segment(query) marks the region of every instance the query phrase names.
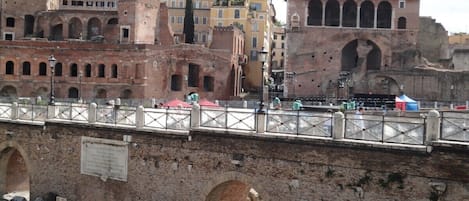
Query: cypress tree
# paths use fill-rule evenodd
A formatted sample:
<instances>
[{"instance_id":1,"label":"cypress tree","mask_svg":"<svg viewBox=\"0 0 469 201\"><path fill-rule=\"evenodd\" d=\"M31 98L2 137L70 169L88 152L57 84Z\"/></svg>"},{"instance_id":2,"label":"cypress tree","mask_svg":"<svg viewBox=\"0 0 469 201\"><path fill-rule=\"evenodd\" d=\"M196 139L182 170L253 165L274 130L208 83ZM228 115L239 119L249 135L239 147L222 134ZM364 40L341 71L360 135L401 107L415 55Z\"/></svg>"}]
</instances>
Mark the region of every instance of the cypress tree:
<instances>
[{"instance_id":1,"label":"cypress tree","mask_svg":"<svg viewBox=\"0 0 469 201\"><path fill-rule=\"evenodd\" d=\"M186 0L185 15L184 21L184 25L183 32L185 36L185 43L194 43L194 22L193 11L192 0Z\"/></svg>"}]
</instances>

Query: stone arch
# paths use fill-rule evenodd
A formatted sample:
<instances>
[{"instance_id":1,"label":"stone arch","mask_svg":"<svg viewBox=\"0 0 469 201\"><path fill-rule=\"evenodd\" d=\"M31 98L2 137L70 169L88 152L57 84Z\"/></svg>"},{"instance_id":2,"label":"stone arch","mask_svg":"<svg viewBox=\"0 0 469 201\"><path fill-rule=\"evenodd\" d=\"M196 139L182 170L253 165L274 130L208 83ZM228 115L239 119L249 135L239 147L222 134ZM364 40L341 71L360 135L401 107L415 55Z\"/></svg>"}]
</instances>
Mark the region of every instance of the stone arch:
<instances>
[{"instance_id":1,"label":"stone arch","mask_svg":"<svg viewBox=\"0 0 469 201\"><path fill-rule=\"evenodd\" d=\"M5 74L9 75L13 75L15 70L14 69L14 62L12 61L7 61L5 65Z\"/></svg>"},{"instance_id":2,"label":"stone arch","mask_svg":"<svg viewBox=\"0 0 469 201\"><path fill-rule=\"evenodd\" d=\"M367 0L363 2L362 1L360 8L360 27L363 28L373 28L374 26L374 14L375 10L374 9L374 5L371 1Z\"/></svg>"},{"instance_id":3,"label":"stone arch","mask_svg":"<svg viewBox=\"0 0 469 201\"><path fill-rule=\"evenodd\" d=\"M8 97L15 98L17 97L17 90L14 86L8 85L6 86L4 86L0 91L0 96L4 97Z\"/></svg>"},{"instance_id":4,"label":"stone arch","mask_svg":"<svg viewBox=\"0 0 469 201\"><path fill-rule=\"evenodd\" d=\"M59 17L54 17L50 22L50 34L49 39L52 40L63 40L63 20Z\"/></svg>"},{"instance_id":5,"label":"stone arch","mask_svg":"<svg viewBox=\"0 0 469 201\"><path fill-rule=\"evenodd\" d=\"M69 30L68 37L74 39L82 39L83 31L83 26L82 22L79 18L75 17L74 17L69 21L68 28Z\"/></svg>"},{"instance_id":6,"label":"stone arch","mask_svg":"<svg viewBox=\"0 0 469 201\"><path fill-rule=\"evenodd\" d=\"M10 140L0 144L0 197L3 197L4 194L12 192L25 192L26 199L29 200L30 182L30 175L31 165L27 154L23 148L15 141Z\"/></svg>"},{"instance_id":7,"label":"stone arch","mask_svg":"<svg viewBox=\"0 0 469 201\"><path fill-rule=\"evenodd\" d=\"M342 71L351 71L357 68L361 68L365 65L367 70L379 70L381 66L381 61L382 57L380 48L371 40L355 39L346 44L342 50L341 63Z\"/></svg>"},{"instance_id":8,"label":"stone arch","mask_svg":"<svg viewBox=\"0 0 469 201\"><path fill-rule=\"evenodd\" d=\"M104 99L107 98L107 92L106 90L101 88L102 89L98 89L96 93L96 98L100 99Z\"/></svg>"},{"instance_id":9,"label":"stone arch","mask_svg":"<svg viewBox=\"0 0 469 201\"><path fill-rule=\"evenodd\" d=\"M343 7L343 11L342 26L347 27L356 27L357 19L357 5L355 1L353 0L348 0L344 3Z\"/></svg>"},{"instance_id":10,"label":"stone arch","mask_svg":"<svg viewBox=\"0 0 469 201\"><path fill-rule=\"evenodd\" d=\"M326 4L325 13L325 25L328 26L339 26L340 24L340 5L338 1L336 0L328 0Z\"/></svg>"},{"instance_id":11,"label":"stone arch","mask_svg":"<svg viewBox=\"0 0 469 201\"><path fill-rule=\"evenodd\" d=\"M132 90L128 89L126 89L122 91L120 95L120 98L123 99L130 99L132 98L132 94L133 94Z\"/></svg>"},{"instance_id":12,"label":"stone arch","mask_svg":"<svg viewBox=\"0 0 469 201\"><path fill-rule=\"evenodd\" d=\"M33 91L31 95L33 96L31 97L36 97L40 96L43 100L47 100L45 99L48 98L49 94L48 87L41 86L43 87L40 87Z\"/></svg>"},{"instance_id":13,"label":"stone arch","mask_svg":"<svg viewBox=\"0 0 469 201\"><path fill-rule=\"evenodd\" d=\"M308 10L307 25L321 26L322 24L322 11L323 13L322 5L323 7L321 0L310 0L308 6Z\"/></svg>"},{"instance_id":14,"label":"stone arch","mask_svg":"<svg viewBox=\"0 0 469 201\"><path fill-rule=\"evenodd\" d=\"M392 14L392 5L387 1L383 1L378 4L377 13L377 28L391 28Z\"/></svg>"},{"instance_id":15,"label":"stone arch","mask_svg":"<svg viewBox=\"0 0 469 201\"><path fill-rule=\"evenodd\" d=\"M98 18L94 17L95 18L91 18L88 22L87 29L88 34L87 38L88 40L92 39L92 38L97 36L102 35L101 22Z\"/></svg>"},{"instance_id":16,"label":"stone arch","mask_svg":"<svg viewBox=\"0 0 469 201\"><path fill-rule=\"evenodd\" d=\"M378 75L373 78L373 83L374 83L371 87L374 89L372 91L377 94L385 94L400 95L400 86L398 82L393 78L389 76L383 75Z\"/></svg>"},{"instance_id":17,"label":"stone arch","mask_svg":"<svg viewBox=\"0 0 469 201\"><path fill-rule=\"evenodd\" d=\"M112 18L108 20L107 23L109 25L117 25L118 23L118 18Z\"/></svg>"},{"instance_id":18,"label":"stone arch","mask_svg":"<svg viewBox=\"0 0 469 201\"><path fill-rule=\"evenodd\" d=\"M79 90L75 87L71 87L70 89L69 87L68 94L68 98L78 98L79 96Z\"/></svg>"},{"instance_id":19,"label":"stone arch","mask_svg":"<svg viewBox=\"0 0 469 201\"><path fill-rule=\"evenodd\" d=\"M400 29L406 29L407 19L404 17L399 17L398 21L398 25L397 28Z\"/></svg>"},{"instance_id":20,"label":"stone arch","mask_svg":"<svg viewBox=\"0 0 469 201\"><path fill-rule=\"evenodd\" d=\"M252 201L271 200L266 192L259 186L253 186L252 178L238 172L226 172L221 175L214 177L208 184L204 190L203 199L198 200L213 201L241 200L247 200L249 197ZM228 197L222 197L226 195Z\"/></svg>"}]
</instances>

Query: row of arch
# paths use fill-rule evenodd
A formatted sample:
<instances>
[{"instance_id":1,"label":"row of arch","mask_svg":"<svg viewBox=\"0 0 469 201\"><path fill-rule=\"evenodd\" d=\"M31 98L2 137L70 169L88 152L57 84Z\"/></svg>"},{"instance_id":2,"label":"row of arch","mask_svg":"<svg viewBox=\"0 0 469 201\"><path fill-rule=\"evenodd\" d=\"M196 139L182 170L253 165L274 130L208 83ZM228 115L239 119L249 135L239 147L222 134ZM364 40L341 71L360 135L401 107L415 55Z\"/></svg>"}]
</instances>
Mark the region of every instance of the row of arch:
<instances>
[{"instance_id":1,"label":"row of arch","mask_svg":"<svg viewBox=\"0 0 469 201\"><path fill-rule=\"evenodd\" d=\"M66 23L68 27L68 38L75 39L85 39L90 40L95 37L103 35L103 30L102 23L100 19L96 17L90 18L86 24L86 27L82 25L84 24L81 19L77 17L73 17ZM64 36L63 29L64 23L61 18L57 18L53 21L54 25L51 28L51 40L63 40ZM112 18L107 21L107 25L118 25L118 18ZM86 28L86 38L84 38L84 31Z\"/></svg>"},{"instance_id":2,"label":"row of arch","mask_svg":"<svg viewBox=\"0 0 469 201\"><path fill-rule=\"evenodd\" d=\"M92 77L93 73L92 65L87 63L84 67L84 75L79 69L78 64L72 63L69 67L69 76L72 77L84 76L85 77ZM15 75L15 65L13 61L7 61L5 64L5 71L4 71L6 75ZM22 63L22 75L31 75L32 73L31 64L28 60ZM48 72L47 64L45 62L41 62L38 67L38 71L37 75L42 76L47 76ZM106 64L98 64L98 71L95 77L106 78ZM54 70L54 76L63 76L63 66L60 62L55 65ZM118 68L117 64L112 64L111 69L110 78L118 78Z\"/></svg>"},{"instance_id":3,"label":"row of arch","mask_svg":"<svg viewBox=\"0 0 469 201\"><path fill-rule=\"evenodd\" d=\"M307 25L316 26L333 26L350 27L373 28L393 28L392 22L393 18L393 6L387 1L382 1L376 6L369 0L365 0L359 5L353 0L347 0L341 5L338 0L328 0L324 6L321 0L310 0L308 6L308 10ZM399 17L398 22L398 29L406 29L407 19L404 17Z\"/></svg>"},{"instance_id":4,"label":"row of arch","mask_svg":"<svg viewBox=\"0 0 469 201\"><path fill-rule=\"evenodd\" d=\"M2 97L6 97L15 98L19 96L17 88L11 85L7 85L7 86L2 87L0 91L0 96ZM60 98L65 98L78 99L83 94L80 94L80 87L69 87L67 90L67 95L62 97L58 96ZM49 89L45 87L40 87L36 90L34 90L33 94L21 94L21 96L26 96L35 97L39 96L44 97L48 97L49 93ZM101 99L109 98L108 97L107 93L108 91L107 90L102 88L98 88L94 94L94 98ZM119 98L125 99L129 99L133 98L133 94L132 90L128 89L127 89L120 91L120 95Z\"/></svg>"}]
</instances>

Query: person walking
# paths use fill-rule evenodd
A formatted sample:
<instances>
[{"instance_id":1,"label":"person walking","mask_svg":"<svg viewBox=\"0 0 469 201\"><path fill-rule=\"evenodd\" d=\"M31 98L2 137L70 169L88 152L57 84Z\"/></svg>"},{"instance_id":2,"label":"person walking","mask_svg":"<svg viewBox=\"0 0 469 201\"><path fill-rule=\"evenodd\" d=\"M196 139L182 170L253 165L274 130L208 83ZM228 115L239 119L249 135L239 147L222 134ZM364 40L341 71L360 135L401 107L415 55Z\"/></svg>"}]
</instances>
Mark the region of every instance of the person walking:
<instances>
[{"instance_id":1,"label":"person walking","mask_svg":"<svg viewBox=\"0 0 469 201\"><path fill-rule=\"evenodd\" d=\"M292 108L294 110L300 110L303 105L302 106L301 100L297 100L293 103Z\"/></svg>"},{"instance_id":2,"label":"person walking","mask_svg":"<svg viewBox=\"0 0 469 201\"><path fill-rule=\"evenodd\" d=\"M279 110L277 109L281 109L281 100L277 97L275 97L273 101L273 105L274 109Z\"/></svg>"}]
</instances>

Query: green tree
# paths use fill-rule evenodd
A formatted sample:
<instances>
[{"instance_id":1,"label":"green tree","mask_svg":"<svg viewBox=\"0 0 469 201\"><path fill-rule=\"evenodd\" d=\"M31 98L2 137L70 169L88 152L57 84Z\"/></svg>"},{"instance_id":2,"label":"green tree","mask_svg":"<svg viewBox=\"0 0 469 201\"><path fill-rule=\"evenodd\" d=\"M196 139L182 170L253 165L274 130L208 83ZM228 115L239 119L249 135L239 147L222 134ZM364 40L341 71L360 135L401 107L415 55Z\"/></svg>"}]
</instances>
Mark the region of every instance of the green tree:
<instances>
[{"instance_id":1,"label":"green tree","mask_svg":"<svg viewBox=\"0 0 469 201\"><path fill-rule=\"evenodd\" d=\"M184 21L184 25L183 32L185 36L185 43L194 43L194 20L193 11L192 0L186 0L185 15Z\"/></svg>"}]
</instances>

